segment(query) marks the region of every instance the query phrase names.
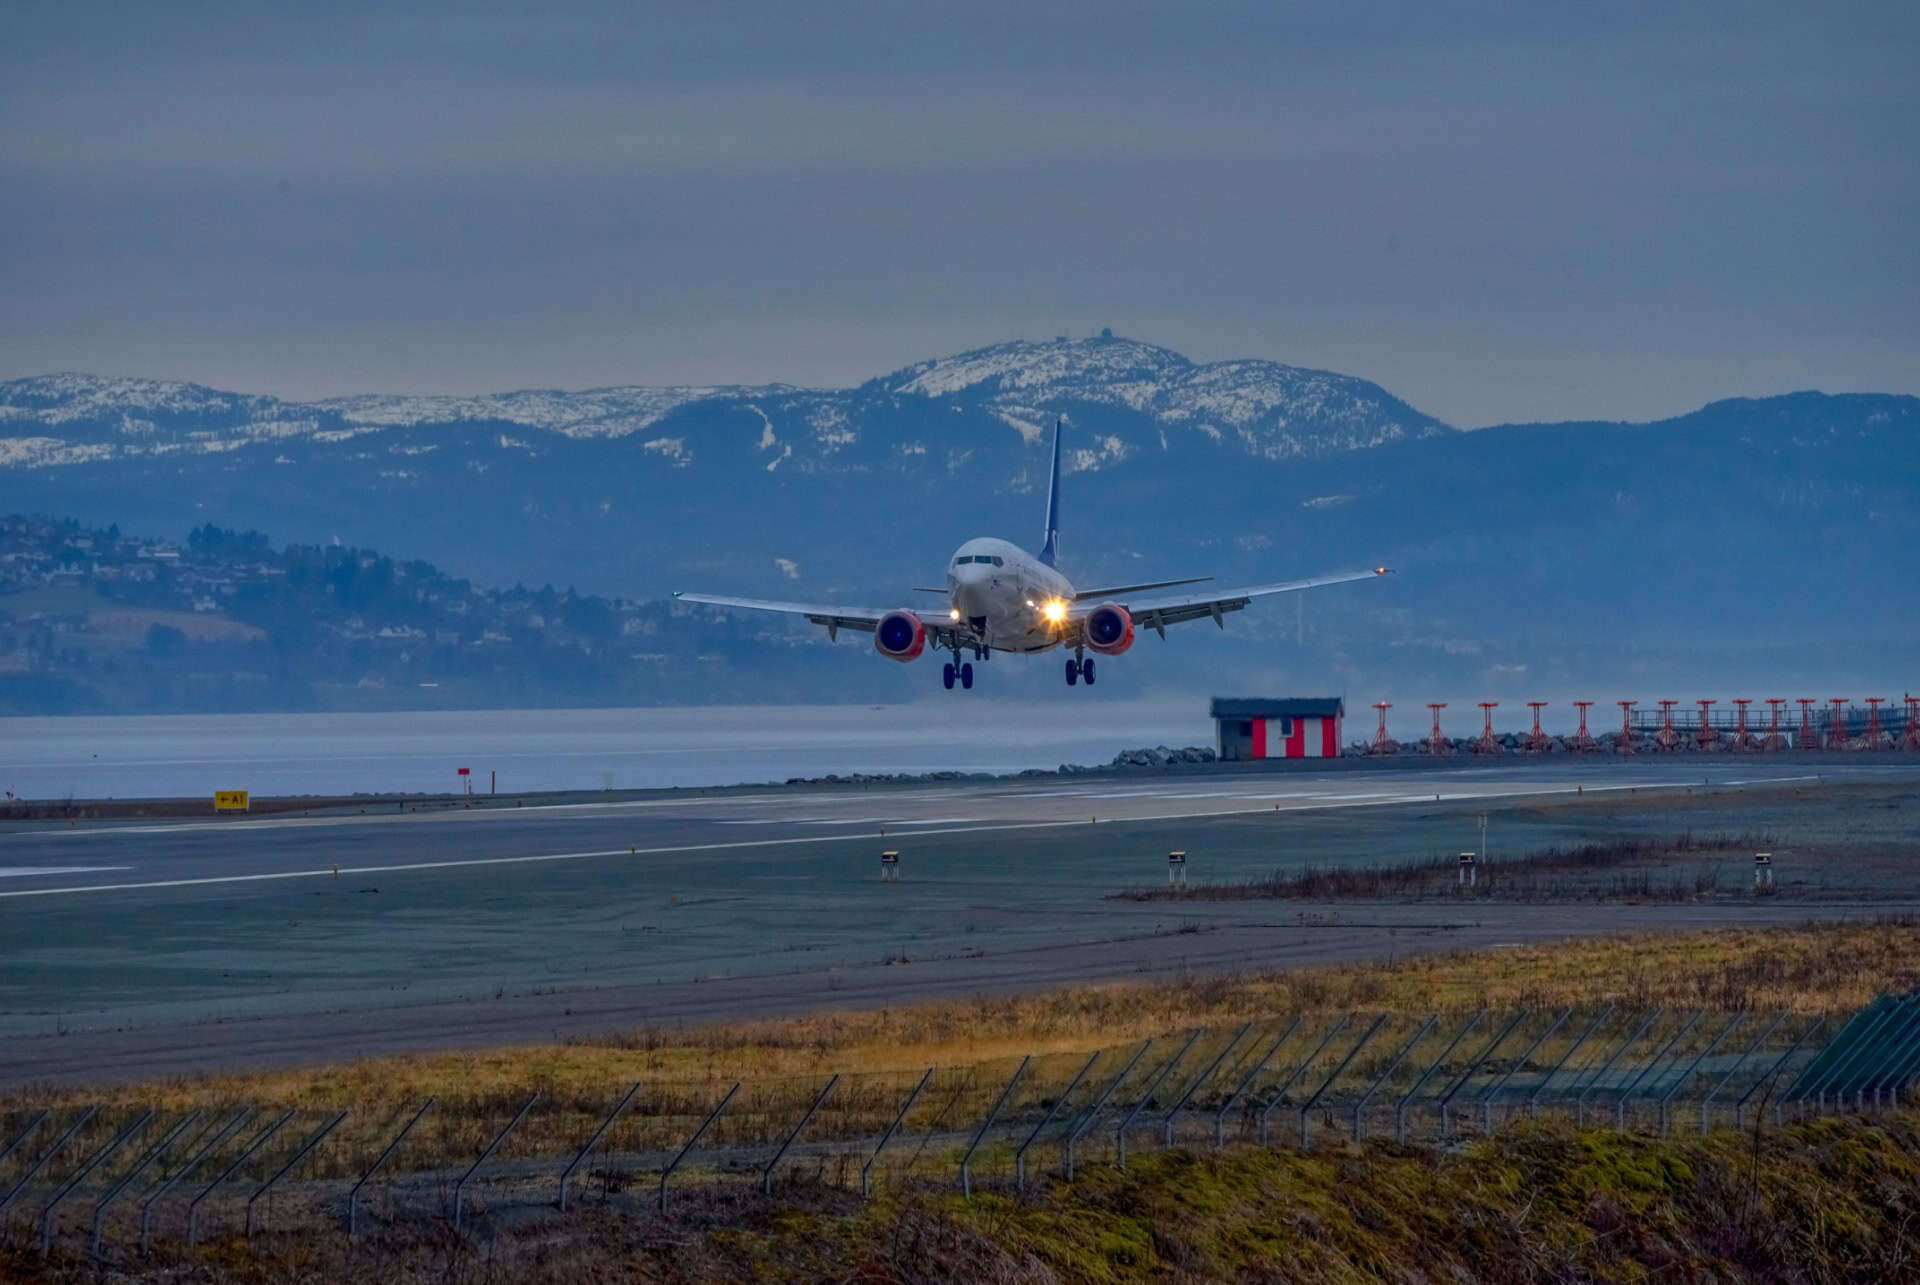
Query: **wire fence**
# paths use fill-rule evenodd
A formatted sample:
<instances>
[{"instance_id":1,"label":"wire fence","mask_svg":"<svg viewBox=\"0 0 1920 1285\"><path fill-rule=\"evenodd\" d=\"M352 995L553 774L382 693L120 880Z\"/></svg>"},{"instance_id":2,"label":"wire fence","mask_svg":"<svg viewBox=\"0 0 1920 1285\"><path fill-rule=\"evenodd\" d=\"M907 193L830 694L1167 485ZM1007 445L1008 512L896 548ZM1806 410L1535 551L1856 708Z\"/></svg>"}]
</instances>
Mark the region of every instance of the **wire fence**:
<instances>
[{"instance_id":1,"label":"wire fence","mask_svg":"<svg viewBox=\"0 0 1920 1285\"><path fill-rule=\"evenodd\" d=\"M869 1193L902 1183L951 1181L964 1191L1025 1188L1162 1148L1214 1149L1236 1143L1306 1147L1334 1139L1393 1138L1403 1143L1450 1146L1520 1118L1553 1113L1585 1126L1664 1134L1898 1106L1920 1074L1920 993L1880 997L1854 1014L1833 1017L1612 1006L1435 1014L1308 1013L1224 1029L1200 1029L1099 1050L1002 1058L959 1067L749 1081L666 1081L610 1086L606 1093L532 1093L443 1106L432 1099L375 1110L267 1108L240 1102L169 1112L135 1106L27 1109L0 1116L0 1236L79 1249L110 1261L150 1249L157 1240L196 1242L281 1228L337 1227L351 1237L403 1220L444 1220L469 1235L576 1201L599 1200L668 1207L678 1194L750 1183L765 1191L795 1179Z\"/></svg>"}]
</instances>

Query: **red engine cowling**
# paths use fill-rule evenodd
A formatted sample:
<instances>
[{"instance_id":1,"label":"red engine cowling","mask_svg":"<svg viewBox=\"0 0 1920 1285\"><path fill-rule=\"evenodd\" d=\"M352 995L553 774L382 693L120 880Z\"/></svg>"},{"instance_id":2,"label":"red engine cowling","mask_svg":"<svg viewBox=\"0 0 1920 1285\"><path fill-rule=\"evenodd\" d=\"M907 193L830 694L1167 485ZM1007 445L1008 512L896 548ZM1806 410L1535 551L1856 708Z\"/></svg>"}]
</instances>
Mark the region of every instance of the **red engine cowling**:
<instances>
[{"instance_id":1,"label":"red engine cowling","mask_svg":"<svg viewBox=\"0 0 1920 1285\"><path fill-rule=\"evenodd\" d=\"M1118 655L1128 650L1134 641L1133 621L1129 613L1118 604L1108 603L1097 608L1084 619L1083 627L1088 648L1103 655Z\"/></svg>"},{"instance_id":2,"label":"red engine cowling","mask_svg":"<svg viewBox=\"0 0 1920 1285\"><path fill-rule=\"evenodd\" d=\"M921 655L925 647L926 635L924 624L913 612L903 610L886 613L877 623L874 632L874 646L880 654L902 662L914 660Z\"/></svg>"}]
</instances>

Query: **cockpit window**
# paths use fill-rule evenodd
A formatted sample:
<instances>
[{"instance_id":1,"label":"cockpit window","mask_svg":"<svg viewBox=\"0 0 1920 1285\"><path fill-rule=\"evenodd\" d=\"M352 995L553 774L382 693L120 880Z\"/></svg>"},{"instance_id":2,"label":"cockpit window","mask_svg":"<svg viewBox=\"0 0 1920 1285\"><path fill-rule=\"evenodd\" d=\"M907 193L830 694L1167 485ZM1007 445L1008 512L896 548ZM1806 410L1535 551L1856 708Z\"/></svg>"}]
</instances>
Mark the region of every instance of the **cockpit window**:
<instances>
[{"instance_id":1,"label":"cockpit window","mask_svg":"<svg viewBox=\"0 0 1920 1285\"><path fill-rule=\"evenodd\" d=\"M995 555L990 558L991 564L997 567L1003 565L1004 560L1002 556Z\"/></svg>"},{"instance_id":2,"label":"cockpit window","mask_svg":"<svg viewBox=\"0 0 1920 1285\"><path fill-rule=\"evenodd\" d=\"M972 563L974 560L972 556L968 555L955 558L955 565L964 565Z\"/></svg>"}]
</instances>

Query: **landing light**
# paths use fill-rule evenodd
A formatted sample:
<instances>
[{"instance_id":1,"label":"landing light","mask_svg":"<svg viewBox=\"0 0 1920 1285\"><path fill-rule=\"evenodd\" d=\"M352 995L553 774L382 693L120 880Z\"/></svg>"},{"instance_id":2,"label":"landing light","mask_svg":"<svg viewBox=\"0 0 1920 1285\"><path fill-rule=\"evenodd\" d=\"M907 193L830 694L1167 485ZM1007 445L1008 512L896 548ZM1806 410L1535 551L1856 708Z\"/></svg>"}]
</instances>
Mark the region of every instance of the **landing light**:
<instances>
[{"instance_id":1,"label":"landing light","mask_svg":"<svg viewBox=\"0 0 1920 1285\"><path fill-rule=\"evenodd\" d=\"M956 621L961 620L961 614L960 610L956 608L952 608L949 613L950 619Z\"/></svg>"},{"instance_id":2,"label":"landing light","mask_svg":"<svg viewBox=\"0 0 1920 1285\"><path fill-rule=\"evenodd\" d=\"M1047 621L1054 624L1060 623L1066 618L1067 606L1064 601L1057 599L1051 599L1042 607L1042 614Z\"/></svg>"}]
</instances>

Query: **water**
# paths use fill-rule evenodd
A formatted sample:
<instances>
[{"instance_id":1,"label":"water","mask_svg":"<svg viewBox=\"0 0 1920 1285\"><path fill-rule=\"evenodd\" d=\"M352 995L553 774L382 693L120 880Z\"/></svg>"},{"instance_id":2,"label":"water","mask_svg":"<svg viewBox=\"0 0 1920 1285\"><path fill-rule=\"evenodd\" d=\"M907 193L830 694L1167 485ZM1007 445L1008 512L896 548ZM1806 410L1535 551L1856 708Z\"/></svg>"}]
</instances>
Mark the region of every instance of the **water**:
<instances>
[{"instance_id":1,"label":"water","mask_svg":"<svg viewBox=\"0 0 1920 1285\"><path fill-rule=\"evenodd\" d=\"M1072 705L996 701L972 697L894 706L754 707L0 719L0 788L30 799L206 796L217 789L246 789L260 795L347 794L358 792L449 792L461 789L457 768L468 767L476 791L485 791L494 772L500 791L626 789L727 784L851 772L1010 771L1107 762L1122 748L1212 743L1205 699L1190 697Z\"/></svg>"}]
</instances>

